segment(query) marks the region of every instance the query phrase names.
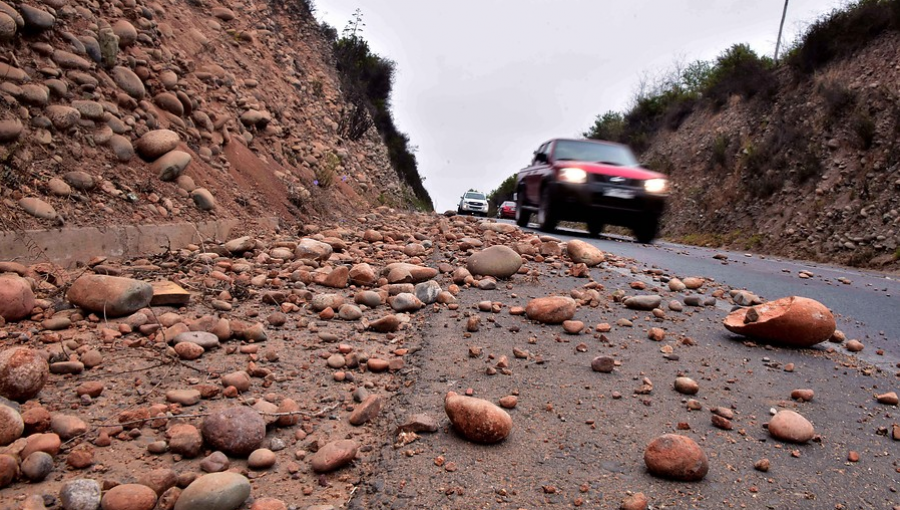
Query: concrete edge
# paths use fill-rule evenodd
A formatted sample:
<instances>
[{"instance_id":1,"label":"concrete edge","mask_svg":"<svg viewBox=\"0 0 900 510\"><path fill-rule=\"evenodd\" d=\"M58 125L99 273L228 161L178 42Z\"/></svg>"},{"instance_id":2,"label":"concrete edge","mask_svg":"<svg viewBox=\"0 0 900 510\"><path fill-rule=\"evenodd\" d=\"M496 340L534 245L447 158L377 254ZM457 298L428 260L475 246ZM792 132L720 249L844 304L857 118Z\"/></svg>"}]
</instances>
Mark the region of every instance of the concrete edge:
<instances>
[{"instance_id":1,"label":"concrete edge","mask_svg":"<svg viewBox=\"0 0 900 510\"><path fill-rule=\"evenodd\" d=\"M190 244L213 241L218 242L228 240L232 230L239 226L255 232L273 231L278 228L279 220L274 217L263 217L250 221L235 219L225 219L195 223L182 223L87 227L62 228L49 230L0 231L0 261L14 261L24 264L49 262L68 268L79 262L86 262L97 255L117 258L128 258L162 253L168 250L180 249Z\"/></svg>"}]
</instances>

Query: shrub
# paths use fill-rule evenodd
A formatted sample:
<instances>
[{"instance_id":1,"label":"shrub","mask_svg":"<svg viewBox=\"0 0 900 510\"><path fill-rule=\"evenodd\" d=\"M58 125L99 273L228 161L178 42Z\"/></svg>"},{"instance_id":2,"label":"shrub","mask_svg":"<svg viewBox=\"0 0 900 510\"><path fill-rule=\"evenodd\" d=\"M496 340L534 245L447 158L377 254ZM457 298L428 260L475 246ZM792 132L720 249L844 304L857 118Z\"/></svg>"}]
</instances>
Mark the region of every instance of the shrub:
<instances>
[{"instance_id":1,"label":"shrub","mask_svg":"<svg viewBox=\"0 0 900 510\"><path fill-rule=\"evenodd\" d=\"M822 97L824 101L825 118L827 123L831 124L843 117L846 112L856 103L856 94L852 91L842 84L835 81L823 81L817 88L818 92Z\"/></svg>"},{"instance_id":2,"label":"shrub","mask_svg":"<svg viewBox=\"0 0 900 510\"><path fill-rule=\"evenodd\" d=\"M727 168L731 166L731 140L729 136L725 134L718 134L713 142L711 150L712 152L711 161L713 164L723 168Z\"/></svg>"},{"instance_id":3,"label":"shrub","mask_svg":"<svg viewBox=\"0 0 900 510\"><path fill-rule=\"evenodd\" d=\"M716 63L709 75L704 86L705 96L709 98L715 106L720 107L724 105L732 95L738 95L746 99L758 96L764 99L772 98L777 89L777 85L772 69L772 63L770 59L758 56L747 44L736 44L724 52L717 58Z\"/></svg>"},{"instance_id":4,"label":"shrub","mask_svg":"<svg viewBox=\"0 0 900 510\"><path fill-rule=\"evenodd\" d=\"M789 65L800 72L810 74L819 69L832 60L850 55L886 31L900 29L900 0L860 0L842 9L836 9L812 23L787 59Z\"/></svg>"},{"instance_id":5,"label":"shrub","mask_svg":"<svg viewBox=\"0 0 900 510\"><path fill-rule=\"evenodd\" d=\"M875 121L867 111L859 108L855 113L851 122L851 126L858 139L861 148L867 150L871 148L873 144L876 132L877 131Z\"/></svg>"},{"instance_id":6,"label":"shrub","mask_svg":"<svg viewBox=\"0 0 900 510\"><path fill-rule=\"evenodd\" d=\"M621 113L613 111L608 111L602 115L598 115L592 127L587 131L582 134L586 138L611 141L622 141L622 136L624 128L624 119Z\"/></svg>"}]
</instances>

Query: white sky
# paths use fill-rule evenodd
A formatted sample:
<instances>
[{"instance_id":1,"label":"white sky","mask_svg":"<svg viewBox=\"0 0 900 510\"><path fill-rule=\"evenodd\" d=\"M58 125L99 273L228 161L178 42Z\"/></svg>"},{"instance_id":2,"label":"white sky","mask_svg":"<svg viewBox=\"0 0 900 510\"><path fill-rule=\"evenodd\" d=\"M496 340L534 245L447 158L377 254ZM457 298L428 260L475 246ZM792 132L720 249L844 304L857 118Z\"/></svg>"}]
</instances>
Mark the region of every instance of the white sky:
<instances>
[{"instance_id":1,"label":"white sky","mask_svg":"<svg viewBox=\"0 0 900 510\"><path fill-rule=\"evenodd\" d=\"M710 60L735 43L748 43L760 54L773 55L784 2L780 0L462 0L447 2L413 0L314 0L317 18L342 31L357 8L361 8L365 25L362 34L374 52L397 63L392 98L392 110L398 129L407 134L415 147L420 173L439 213L456 207L460 196L470 187L488 193L529 161L534 150L550 137L578 136L592 125L596 116L610 110L625 111L642 77L669 70L676 61ZM808 23L846 2L839 0L791 0L782 40L791 43Z\"/></svg>"}]
</instances>

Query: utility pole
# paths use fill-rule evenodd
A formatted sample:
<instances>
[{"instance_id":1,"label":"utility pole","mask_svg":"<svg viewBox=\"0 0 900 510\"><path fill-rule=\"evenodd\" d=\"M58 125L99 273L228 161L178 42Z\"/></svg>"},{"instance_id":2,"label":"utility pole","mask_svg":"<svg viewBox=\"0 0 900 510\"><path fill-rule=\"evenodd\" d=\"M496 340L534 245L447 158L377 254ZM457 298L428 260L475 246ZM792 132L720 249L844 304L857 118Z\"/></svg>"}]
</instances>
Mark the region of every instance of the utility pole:
<instances>
[{"instance_id":1,"label":"utility pole","mask_svg":"<svg viewBox=\"0 0 900 510\"><path fill-rule=\"evenodd\" d=\"M789 0L785 0L782 17L779 28L778 35L774 57L774 63L777 65L782 36L783 26L785 21Z\"/></svg>"}]
</instances>

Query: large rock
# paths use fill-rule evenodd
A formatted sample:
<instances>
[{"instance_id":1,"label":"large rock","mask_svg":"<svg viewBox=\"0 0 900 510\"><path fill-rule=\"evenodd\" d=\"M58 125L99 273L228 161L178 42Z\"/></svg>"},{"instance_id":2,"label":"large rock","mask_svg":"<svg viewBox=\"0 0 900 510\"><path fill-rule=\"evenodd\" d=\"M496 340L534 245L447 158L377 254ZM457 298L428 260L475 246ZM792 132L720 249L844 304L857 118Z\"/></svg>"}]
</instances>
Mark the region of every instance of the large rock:
<instances>
[{"instance_id":1,"label":"large rock","mask_svg":"<svg viewBox=\"0 0 900 510\"><path fill-rule=\"evenodd\" d=\"M389 283L420 283L431 279L438 275L438 270L430 267L400 262L388 264L382 271L382 274L387 277Z\"/></svg>"},{"instance_id":2,"label":"large rock","mask_svg":"<svg viewBox=\"0 0 900 510\"><path fill-rule=\"evenodd\" d=\"M480 443L496 443L506 438L512 429L512 420L508 413L494 404L486 400L459 395L451 391L445 397L445 411L453 427L468 440Z\"/></svg>"},{"instance_id":3,"label":"large rock","mask_svg":"<svg viewBox=\"0 0 900 510\"><path fill-rule=\"evenodd\" d=\"M201 431L204 439L210 447L235 456L245 457L260 446L265 437L266 431L266 425L264 420L258 412L247 407L233 407L211 413L202 421Z\"/></svg>"},{"instance_id":4,"label":"large rock","mask_svg":"<svg viewBox=\"0 0 900 510\"><path fill-rule=\"evenodd\" d=\"M554 324L558 324L573 318L576 310L576 303L572 298L560 296L550 296L548 297L536 298L530 301L526 307L526 314L529 319L543 323Z\"/></svg>"},{"instance_id":5,"label":"large rock","mask_svg":"<svg viewBox=\"0 0 900 510\"><path fill-rule=\"evenodd\" d=\"M251 487L248 479L239 474L231 472L220 472L201 476L195 480L184 490L174 506L174 510L234 510L238 508L250 497Z\"/></svg>"},{"instance_id":6,"label":"large rock","mask_svg":"<svg viewBox=\"0 0 900 510\"><path fill-rule=\"evenodd\" d=\"M148 486L140 484L122 484L112 488L104 494L101 500L101 506L102 510L153 510L157 501L157 494Z\"/></svg>"},{"instance_id":7,"label":"large rock","mask_svg":"<svg viewBox=\"0 0 900 510\"><path fill-rule=\"evenodd\" d=\"M771 419L768 425L768 432L775 438L784 441L795 443L805 443L812 439L815 434L813 425L805 418L801 415L791 410L781 410Z\"/></svg>"},{"instance_id":8,"label":"large rock","mask_svg":"<svg viewBox=\"0 0 900 510\"><path fill-rule=\"evenodd\" d=\"M174 150L165 154L154 162L152 166L153 171L157 174L159 179L163 181L174 181L181 175L192 160L192 156L184 151Z\"/></svg>"},{"instance_id":9,"label":"large rock","mask_svg":"<svg viewBox=\"0 0 900 510\"><path fill-rule=\"evenodd\" d=\"M295 258L302 260L315 260L319 262L324 262L328 260L333 253L333 249L330 244L308 238L300 239L300 241L295 249Z\"/></svg>"},{"instance_id":10,"label":"large rock","mask_svg":"<svg viewBox=\"0 0 900 510\"><path fill-rule=\"evenodd\" d=\"M681 481L698 481L703 479L709 470L707 455L692 438L675 434L665 434L651 441L646 448L644 454L644 460L649 472L656 476Z\"/></svg>"},{"instance_id":11,"label":"large rock","mask_svg":"<svg viewBox=\"0 0 900 510\"><path fill-rule=\"evenodd\" d=\"M102 275L83 275L74 282L67 293L67 299L74 304L86 310L103 314L107 316L116 317L130 314L149 306L153 296L153 288L149 283L127 278Z\"/></svg>"},{"instance_id":12,"label":"large rock","mask_svg":"<svg viewBox=\"0 0 900 510\"><path fill-rule=\"evenodd\" d=\"M501 245L496 245L478 252L469 257L467 264L467 268L470 273L485 276L491 276L499 278L508 278L518 272L523 262L521 256L509 247Z\"/></svg>"},{"instance_id":13,"label":"large rock","mask_svg":"<svg viewBox=\"0 0 900 510\"><path fill-rule=\"evenodd\" d=\"M342 467L353 461L356 457L358 449L357 443L352 440L339 440L327 444L316 452L310 459L310 465L313 470L318 473L324 473L333 471Z\"/></svg>"},{"instance_id":14,"label":"large rock","mask_svg":"<svg viewBox=\"0 0 900 510\"><path fill-rule=\"evenodd\" d=\"M8 406L0 404L0 446L5 446L20 438L24 431L24 423L22 418L18 411Z\"/></svg>"},{"instance_id":15,"label":"large rock","mask_svg":"<svg viewBox=\"0 0 900 510\"><path fill-rule=\"evenodd\" d=\"M89 479L77 479L65 483L60 490L59 497L63 510L98 510L101 500L101 488L99 482Z\"/></svg>"},{"instance_id":16,"label":"large rock","mask_svg":"<svg viewBox=\"0 0 900 510\"><path fill-rule=\"evenodd\" d=\"M46 382L49 375L49 366L46 360L35 350L25 347L15 347L0 352L0 396L20 402L28 400L36 396L41 390Z\"/></svg>"},{"instance_id":17,"label":"large rock","mask_svg":"<svg viewBox=\"0 0 900 510\"><path fill-rule=\"evenodd\" d=\"M138 100L142 100L147 92L142 81L131 69L121 66L116 66L111 70L111 75L116 84L130 96Z\"/></svg>"},{"instance_id":18,"label":"large rock","mask_svg":"<svg viewBox=\"0 0 900 510\"><path fill-rule=\"evenodd\" d=\"M659 307L662 301L661 296L655 295L640 295L627 298L623 303L628 309L643 310L652 310Z\"/></svg>"},{"instance_id":19,"label":"large rock","mask_svg":"<svg viewBox=\"0 0 900 510\"><path fill-rule=\"evenodd\" d=\"M791 296L748 308L738 309L728 315L724 321L725 328L732 332L775 342L794 347L808 347L829 339L836 329L835 319L830 310L817 301L803 297Z\"/></svg>"},{"instance_id":20,"label":"large rock","mask_svg":"<svg viewBox=\"0 0 900 510\"><path fill-rule=\"evenodd\" d=\"M58 218L58 214L52 206L46 202L40 199L32 197L26 197L19 200L20 207L27 213L38 218L51 220L55 220Z\"/></svg>"},{"instance_id":21,"label":"large rock","mask_svg":"<svg viewBox=\"0 0 900 510\"><path fill-rule=\"evenodd\" d=\"M135 149L140 156L146 160L151 161L155 160L175 149L180 141L180 136L176 132L166 129L157 129L146 133L138 139L135 145Z\"/></svg>"},{"instance_id":22,"label":"large rock","mask_svg":"<svg viewBox=\"0 0 900 510\"><path fill-rule=\"evenodd\" d=\"M30 284L28 281L16 275L6 275L0 275L0 316L7 321L17 321L23 318L30 316L35 304L35 297Z\"/></svg>"},{"instance_id":23,"label":"large rock","mask_svg":"<svg viewBox=\"0 0 900 510\"><path fill-rule=\"evenodd\" d=\"M570 240L566 246L566 250L569 257L574 263L583 263L589 267L593 267L605 261L605 254L598 248L586 242L579 240Z\"/></svg>"}]
</instances>

